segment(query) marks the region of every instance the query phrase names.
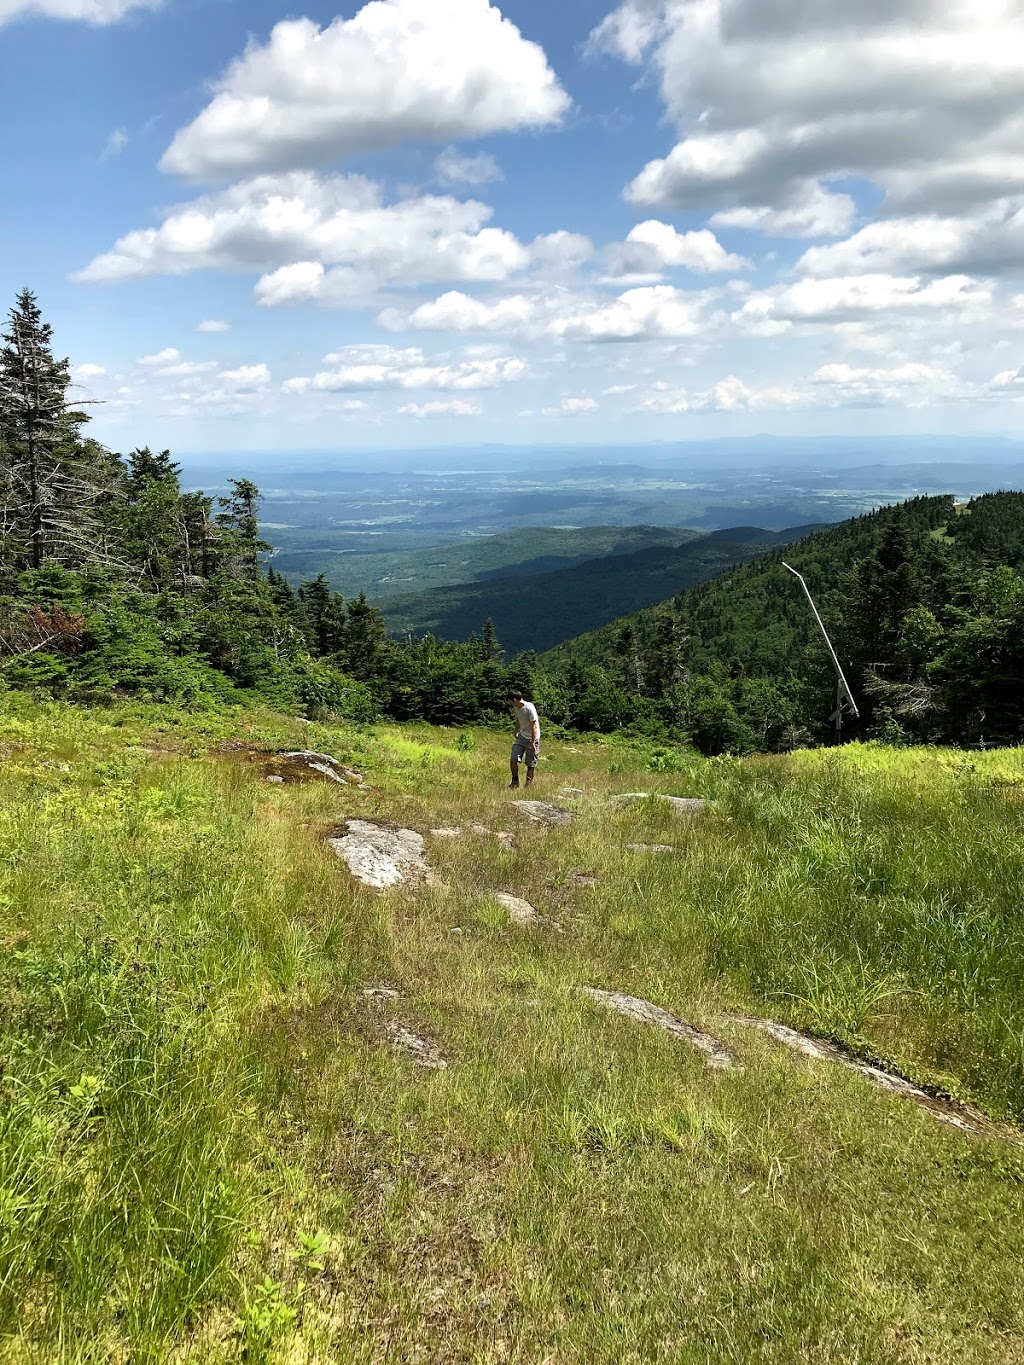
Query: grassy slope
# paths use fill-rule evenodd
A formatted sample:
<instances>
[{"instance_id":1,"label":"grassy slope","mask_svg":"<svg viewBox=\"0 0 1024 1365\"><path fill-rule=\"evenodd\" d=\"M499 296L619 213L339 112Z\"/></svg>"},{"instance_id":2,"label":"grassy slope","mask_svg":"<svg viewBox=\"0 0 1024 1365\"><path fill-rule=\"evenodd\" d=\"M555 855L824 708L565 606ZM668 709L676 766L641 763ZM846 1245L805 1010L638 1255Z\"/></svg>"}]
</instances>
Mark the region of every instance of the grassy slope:
<instances>
[{"instance_id":1,"label":"grassy slope","mask_svg":"<svg viewBox=\"0 0 1024 1365\"><path fill-rule=\"evenodd\" d=\"M0 719L0 1048L5 1104L0 1114L0 1356L6 1361L235 1361L798 1362L1013 1362L1024 1357L1022 1157L999 1138L967 1139L847 1073L796 1058L716 1017L724 1009L751 1009L838 1035L1002 1114L1024 1116L1021 794L1024 755L850 750L746 761L675 760L591 746L547 745L540 795L568 782L586 790L569 831L525 830L511 853L489 839L429 843L438 883L409 893L357 889L321 839L345 815L373 815L422 829L480 818L495 829L514 827L501 786L506 739L481 733L467 753L448 731L384 728L357 733L244 714L200 720L15 705ZM743 1056L743 1071L711 1074L683 1044L590 1005L573 988L585 983L632 990L726 1036ZM315 783L270 788L246 751L220 741L269 748L311 744L363 765L371 791ZM604 797L637 788L714 796L719 807L696 825L674 823L655 809L612 810ZM379 1038L387 1013L436 1038L451 1060L446 1072L420 1072ZM511 930L487 891L524 894L565 929ZM404 992L393 1005L366 1001L362 986L387 981ZM673 843L674 858L626 853L635 838ZM581 869L601 877L595 888L570 883Z\"/></svg>"},{"instance_id":2,"label":"grassy slope","mask_svg":"<svg viewBox=\"0 0 1024 1365\"><path fill-rule=\"evenodd\" d=\"M537 575L526 582L510 578L484 583L468 583L391 599L381 604L388 626L395 632L428 630L444 638L465 639L489 618L494 621L500 641L512 653L531 648L542 652L569 638L668 597L806 533L807 529L775 533L749 527L716 532L677 546L657 546L624 554L592 559L575 567Z\"/></svg>"},{"instance_id":3,"label":"grassy slope","mask_svg":"<svg viewBox=\"0 0 1024 1365\"><path fill-rule=\"evenodd\" d=\"M698 532L653 526L588 526L575 528L529 527L490 536L449 538L448 543L407 550L366 553L366 537L361 542L362 553L333 553L321 546L285 548L274 557L274 566L296 585L323 572L335 590L350 598L363 591L377 601L397 595L475 581L541 573L571 567L601 555L626 553L657 545L680 545L697 536ZM312 531L306 539L318 539Z\"/></svg>"}]
</instances>

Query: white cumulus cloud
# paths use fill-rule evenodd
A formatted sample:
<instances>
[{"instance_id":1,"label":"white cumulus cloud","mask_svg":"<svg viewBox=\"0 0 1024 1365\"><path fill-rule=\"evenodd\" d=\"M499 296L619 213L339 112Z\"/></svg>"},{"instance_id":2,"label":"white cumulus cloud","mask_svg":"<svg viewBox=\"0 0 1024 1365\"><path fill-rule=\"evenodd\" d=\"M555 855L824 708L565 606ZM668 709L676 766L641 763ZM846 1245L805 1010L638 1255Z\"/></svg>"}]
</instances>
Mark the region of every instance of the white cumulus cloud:
<instances>
[{"instance_id":1,"label":"white cumulus cloud","mask_svg":"<svg viewBox=\"0 0 1024 1365\"><path fill-rule=\"evenodd\" d=\"M519 294L487 302L453 290L412 310L386 309L377 317L380 325L391 331L450 331L466 334L496 332L585 341L634 341L655 338L682 338L696 335L707 323L713 295L708 291L683 291L667 284L633 288L611 298L560 290L531 296Z\"/></svg>"},{"instance_id":2,"label":"white cumulus cloud","mask_svg":"<svg viewBox=\"0 0 1024 1365\"><path fill-rule=\"evenodd\" d=\"M821 367L812 375L811 383L832 389L832 399L835 403L873 405L901 403L907 406L924 406L937 399L954 397L961 385L947 370L917 362L908 362L897 366L883 367L857 367L844 363L831 363Z\"/></svg>"},{"instance_id":3,"label":"white cumulus cloud","mask_svg":"<svg viewBox=\"0 0 1024 1365\"><path fill-rule=\"evenodd\" d=\"M256 290L259 302L270 305L316 297L346 299L386 281L408 284L438 280L500 281L528 264L531 251L507 231L485 226L493 212L487 204L444 196L425 196L386 204L377 185L360 176L318 176L308 171L258 177L170 209L159 227L131 231L74 277L85 282L112 282L155 275L179 275L200 269L246 272L268 271Z\"/></svg>"},{"instance_id":4,"label":"white cumulus cloud","mask_svg":"<svg viewBox=\"0 0 1024 1365\"><path fill-rule=\"evenodd\" d=\"M503 179L503 173L495 157L489 153L483 152L474 154L461 152L456 147L447 147L435 160L435 169L439 180L443 185L452 186L463 184L478 185L496 182Z\"/></svg>"},{"instance_id":5,"label":"white cumulus cloud","mask_svg":"<svg viewBox=\"0 0 1024 1365\"><path fill-rule=\"evenodd\" d=\"M925 280L915 276L901 277L884 274L866 274L822 279L802 279L793 284L752 292L733 316L735 322L756 334L759 329L783 326L793 322L840 322L889 313L922 312L982 316L989 310L992 298L991 290L983 284L961 275Z\"/></svg>"},{"instance_id":6,"label":"white cumulus cloud","mask_svg":"<svg viewBox=\"0 0 1024 1365\"><path fill-rule=\"evenodd\" d=\"M220 320L204 320L196 325L196 331L200 333L225 333L231 331L231 325L229 322Z\"/></svg>"},{"instance_id":7,"label":"white cumulus cloud","mask_svg":"<svg viewBox=\"0 0 1024 1365\"><path fill-rule=\"evenodd\" d=\"M105 25L118 22L133 11L157 8L163 0L0 0L0 25L16 18L34 16L62 20L80 21L96 25Z\"/></svg>"},{"instance_id":8,"label":"white cumulus cloud","mask_svg":"<svg viewBox=\"0 0 1024 1365\"><path fill-rule=\"evenodd\" d=\"M684 388L675 388L666 383L653 384L635 410L641 413L660 415L676 415L684 413L713 411L726 412L772 409L785 409L803 405L805 399L796 389L785 386L749 386L736 375L729 375L706 390L693 392Z\"/></svg>"},{"instance_id":9,"label":"white cumulus cloud","mask_svg":"<svg viewBox=\"0 0 1024 1365\"><path fill-rule=\"evenodd\" d=\"M889 218L869 224L844 241L809 248L797 264L798 271L813 276L919 270L950 272L979 272L997 274L1024 274L1024 204L1005 200L976 214L959 217L925 215Z\"/></svg>"},{"instance_id":10,"label":"white cumulus cloud","mask_svg":"<svg viewBox=\"0 0 1024 1365\"><path fill-rule=\"evenodd\" d=\"M624 242L609 248L609 268L613 274L623 276L658 273L667 268L684 268L697 273L718 273L749 269L752 263L743 257L725 250L711 230L703 229L681 233L670 225L658 220L647 220L632 228Z\"/></svg>"},{"instance_id":11,"label":"white cumulus cloud","mask_svg":"<svg viewBox=\"0 0 1024 1365\"><path fill-rule=\"evenodd\" d=\"M419 418L443 416L457 416L462 417L480 415L481 410L479 406L460 400L433 401L422 404L409 403L402 406L398 410L400 414Z\"/></svg>"},{"instance_id":12,"label":"white cumulus cloud","mask_svg":"<svg viewBox=\"0 0 1024 1365\"><path fill-rule=\"evenodd\" d=\"M1020 54L1024 45L1024 11L1019 0L763 0L625 0L592 36L592 46L654 67L669 117L679 129L679 141L667 156L648 162L628 188L629 199L642 206L717 210L719 223L804 235L835 235L849 227L850 201L841 190L829 205L830 186L849 177L870 180L886 194L886 213L960 213L1024 191L1024 114L1020 99Z\"/></svg>"},{"instance_id":13,"label":"white cumulus cloud","mask_svg":"<svg viewBox=\"0 0 1024 1365\"><path fill-rule=\"evenodd\" d=\"M323 30L307 17L279 22L265 45L254 44L226 70L209 105L174 138L161 163L165 170L191 177L223 176L322 164L348 154L379 150L409 139L456 141L498 132L556 124L570 105L541 47L528 39L487 0L371 0L352 19L337 18Z\"/></svg>"},{"instance_id":14,"label":"white cumulus cloud","mask_svg":"<svg viewBox=\"0 0 1024 1365\"><path fill-rule=\"evenodd\" d=\"M524 378L527 373L526 362L515 356L473 357L464 359L428 358L417 348L394 348L384 345L367 345L348 348L324 357L324 364L331 367L310 376L295 377L285 381L281 389L287 393L422 389L451 390L473 390L493 388Z\"/></svg>"},{"instance_id":15,"label":"white cumulus cloud","mask_svg":"<svg viewBox=\"0 0 1024 1365\"><path fill-rule=\"evenodd\" d=\"M588 396L574 396L563 399L558 405L542 409L542 416L582 416L596 411L598 407L597 401Z\"/></svg>"},{"instance_id":16,"label":"white cumulus cloud","mask_svg":"<svg viewBox=\"0 0 1024 1365\"><path fill-rule=\"evenodd\" d=\"M270 382L271 374L267 365L263 363L249 365L244 365L232 370L221 371L218 377L221 382L238 391L256 389Z\"/></svg>"}]
</instances>

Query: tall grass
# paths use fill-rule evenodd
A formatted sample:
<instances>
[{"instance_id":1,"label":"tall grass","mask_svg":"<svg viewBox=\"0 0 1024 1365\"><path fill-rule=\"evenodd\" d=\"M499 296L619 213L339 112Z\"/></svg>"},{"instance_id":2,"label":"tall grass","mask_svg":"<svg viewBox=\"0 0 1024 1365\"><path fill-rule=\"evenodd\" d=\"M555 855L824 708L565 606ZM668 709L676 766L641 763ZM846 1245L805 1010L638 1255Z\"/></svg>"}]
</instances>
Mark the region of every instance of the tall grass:
<instances>
[{"instance_id":1,"label":"tall grass","mask_svg":"<svg viewBox=\"0 0 1024 1365\"><path fill-rule=\"evenodd\" d=\"M1019 1283L1024 1159L1010 1141L965 1138L846 1072L799 1060L724 1017L752 1010L831 1035L1002 1115L1023 1114L1021 947L1020 754L961 756L873 748L734 763L621 745L548 745L538 796L567 783L585 790L569 830L544 831L518 822L503 790L506 741L415 727L341 731L266 716L85 713L23 705L0 732L0 1358L16 1361L561 1362L1005 1362L1024 1358L1024 1299ZM323 845L322 833L354 814L428 829L474 822L519 834L513 850L484 834L428 842L436 883L382 894L356 887ZM726 1037L744 1065L718 1075L675 1039L594 1006L578 986L628 989ZM271 788L247 749L220 750L235 745L326 748L367 771L369 792L313 783ZM424 1073L386 1043L389 1019L419 1031L444 1049L448 1070ZM705 817L678 822L653 801L622 810L605 798L638 789L711 797ZM527 897L545 918L537 928L512 928L488 894L499 889ZM365 998L363 986L388 982L402 993L395 1001ZM626 852L627 842L669 843L672 856Z\"/></svg>"}]
</instances>

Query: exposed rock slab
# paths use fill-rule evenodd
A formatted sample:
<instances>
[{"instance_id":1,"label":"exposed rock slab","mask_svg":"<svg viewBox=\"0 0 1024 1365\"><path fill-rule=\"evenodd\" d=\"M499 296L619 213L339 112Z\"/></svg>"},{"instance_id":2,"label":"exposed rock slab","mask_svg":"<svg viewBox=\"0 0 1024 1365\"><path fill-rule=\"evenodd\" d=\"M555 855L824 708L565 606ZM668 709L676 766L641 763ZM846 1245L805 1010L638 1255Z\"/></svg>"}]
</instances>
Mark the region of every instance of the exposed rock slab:
<instances>
[{"instance_id":1,"label":"exposed rock slab","mask_svg":"<svg viewBox=\"0 0 1024 1365\"><path fill-rule=\"evenodd\" d=\"M517 926L524 927L535 925L542 919L536 909L526 900L504 892L490 892L489 897L508 911L510 923Z\"/></svg>"},{"instance_id":2,"label":"exposed rock slab","mask_svg":"<svg viewBox=\"0 0 1024 1365\"><path fill-rule=\"evenodd\" d=\"M538 800L518 799L511 803L514 809L532 823L538 824L549 827L563 827L571 824L573 817L572 813Z\"/></svg>"},{"instance_id":3,"label":"exposed rock slab","mask_svg":"<svg viewBox=\"0 0 1024 1365\"><path fill-rule=\"evenodd\" d=\"M694 816L704 812L710 804L703 798L686 798L656 793L637 792L617 795L610 799L613 805L624 807L645 800L655 800L668 806L678 816Z\"/></svg>"},{"instance_id":4,"label":"exposed rock slab","mask_svg":"<svg viewBox=\"0 0 1024 1365\"><path fill-rule=\"evenodd\" d=\"M698 1029L662 1008L644 1000L618 992L612 992L584 986L583 993L608 1008L642 1023L651 1024L682 1040L703 1054L709 1066L718 1069L728 1069L737 1065L737 1058L719 1039Z\"/></svg>"},{"instance_id":5,"label":"exposed rock slab","mask_svg":"<svg viewBox=\"0 0 1024 1365\"><path fill-rule=\"evenodd\" d=\"M392 1046L398 1051L402 1052L418 1065L427 1069L446 1069L448 1062L436 1044L415 1032L407 1026L398 1021L388 1021L385 1025L385 1032Z\"/></svg>"},{"instance_id":6,"label":"exposed rock slab","mask_svg":"<svg viewBox=\"0 0 1024 1365\"><path fill-rule=\"evenodd\" d=\"M671 854L675 852L674 847L669 845L657 843L627 843L625 846L628 852L641 853L647 852L661 854Z\"/></svg>"},{"instance_id":7,"label":"exposed rock slab","mask_svg":"<svg viewBox=\"0 0 1024 1365\"><path fill-rule=\"evenodd\" d=\"M811 1037L778 1022L750 1016L733 1016L729 1021L760 1030L792 1050L810 1058L830 1061L859 1074L875 1086L910 1100L943 1122L968 1133L977 1133L981 1131L979 1124L968 1117L953 1103L932 1096L903 1077L866 1062L837 1043Z\"/></svg>"},{"instance_id":8,"label":"exposed rock slab","mask_svg":"<svg viewBox=\"0 0 1024 1365\"><path fill-rule=\"evenodd\" d=\"M582 797L584 794L583 790L572 787L564 787L555 794L561 799L565 799Z\"/></svg>"},{"instance_id":9,"label":"exposed rock slab","mask_svg":"<svg viewBox=\"0 0 1024 1365\"><path fill-rule=\"evenodd\" d=\"M425 846L423 837L413 830L387 828L368 821L350 820L345 823L345 835L327 840L335 853L345 861L355 878L366 885L382 889L397 885L407 880L430 881L434 875L424 856Z\"/></svg>"}]
</instances>

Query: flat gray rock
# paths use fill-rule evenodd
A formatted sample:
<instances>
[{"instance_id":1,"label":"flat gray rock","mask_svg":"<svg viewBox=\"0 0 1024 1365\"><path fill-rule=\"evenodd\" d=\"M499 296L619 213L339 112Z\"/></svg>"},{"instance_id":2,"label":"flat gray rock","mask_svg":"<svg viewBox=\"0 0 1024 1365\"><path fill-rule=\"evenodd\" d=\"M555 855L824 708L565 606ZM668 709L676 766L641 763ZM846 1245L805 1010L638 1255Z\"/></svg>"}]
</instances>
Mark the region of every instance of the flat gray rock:
<instances>
[{"instance_id":1,"label":"flat gray rock","mask_svg":"<svg viewBox=\"0 0 1024 1365\"><path fill-rule=\"evenodd\" d=\"M577 797L582 797L585 793L580 789L569 787L564 787L555 794L560 798L567 799Z\"/></svg>"},{"instance_id":2,"label":"flat gray rock","mask_svg":"<svg viewBox=\"0 0 1024 1365\"><path fill-rule=\"evenodd\" d=\"M730 1016L728 1021L760 1030L792 1050L813 1059L830 1061L859 1074L875 1086L910 1100L941 1121L968 1133L977 1133L981 1130L971 1122L951 1103L932 1096L903 1077L886 1071L859 1058L838 1044L809 1036L777 1022L750 1016Z\"/></svg>"},{"instance_id":3,"label":"flat gray rock","mask_svg":"<svg viewBox=\"0 0 1024 1365\"><path fill-rule=\"evenodd\" d=\"M561 827L568 826L573 820L572 813L537 800L518 799L511 802L513 808L533 823L551 827Z\"/></svg>"},{"instance_id":4,"label":"flat gray rock","mask_svg":"<svg viewBox=\"0 0 1024 1365\"><path fill-rule=\"evenodd\" d=\"M386 828L369 821L350 820L345 823L345 835L327 840L335 853L344 860L355 878L366 885L381 889L391 887L408 880L428 881L432 879L432 870L424 857L425 847L423 836L412 830Z\"/></svg>"},{"instance_id":5,"label":"flat gray rock","mask_svg":"<svg viewBox=\"0 0 1024 1365\"><path fill-rule=\"evenodd\" d=\"M502 892L490 892L489 897L508 911L510 923L517 926L524 927L539 923L541 918L535 908L525 900L510 894Z\"/></svg>"},{"instance_id":6,"label":"flat gray rock","mask_svg":"<svg viewBox=\"0 0 1024 1365\"><path fill-rule=\"evenodd\" d=\"M617 795L611 798L612 805L627 806L643 800L654 800L667 805L679 816L694 816L705 811L710 803L700 798L686 798L654 793L637 792Z\"/></svg>"},{"instance_id":7,"label":"flat gray rock","mask_svg":"<svg viewBox=\"0 0 1024 1365\"><path fill-rule=\"evenodd\" d=\"M447 1060L435 1044L398 1021L388 1021L385 1025L385 1031L393 1047L407 1056L418 1065L427 1069L445 1069L448 1065Z\"/></svg>"},{"instance_id":8,"label":"flat gray rock","mask_svg":"<svg viewBox=\"0 0 1024 1365\"><path fill-rule=\"evenodd\" d=\"M672 854L675 850L673 846L657 843L627 843L625 847L629 852L640 853L647 852L661 854Z\"/></svg>"},{"instance_id":9,"label":"flat gray rock","mask_svg":"<svg viewBox=\"0 0 1024 1365\"><path fill-rule=\"evenodd\" d=\"M378 985L364 987L362 993L364 997L369 999L396 1000L401 998L401 992L395 988L385 985Z\"/></svg>"},{"instance_id":10,"label":"flat gray rock","mask_svg":"<svg viewBox=\"0 0 1024 1365\"><path fill-rule=\"evenodd\" d=\"M582 992L608 1008L642 1023L651 1024L689 1044L703 1054L709 1066L718 1069L728 1069L737 1065L737 1058L721 1041L678 1018L664 1009L644 1000L621 993L583 987Z\"/></svg>"}]
</instances>

